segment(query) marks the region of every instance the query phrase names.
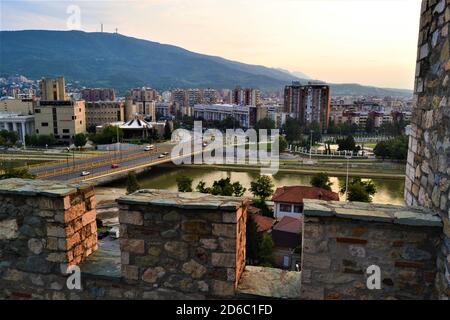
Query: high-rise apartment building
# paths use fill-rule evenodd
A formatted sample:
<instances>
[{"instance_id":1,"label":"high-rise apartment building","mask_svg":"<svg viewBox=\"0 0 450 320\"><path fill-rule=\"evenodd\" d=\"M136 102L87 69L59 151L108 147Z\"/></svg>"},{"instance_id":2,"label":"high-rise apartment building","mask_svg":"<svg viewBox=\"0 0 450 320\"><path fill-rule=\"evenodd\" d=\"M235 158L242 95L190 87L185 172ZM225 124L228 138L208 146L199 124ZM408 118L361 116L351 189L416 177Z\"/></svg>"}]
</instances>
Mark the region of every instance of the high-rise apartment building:
<instances>
[{"instance_id":1,"label":"high-rise apartment building","mask_svg":"<svg viewBox=\"0 0 450 320\"><path fill-rule=\"evenodd\" d=\"M158 99L159 93L155 90L156 89L143 87L144 88L136 88L131 90L131 95L134 101L157 101Z\"/></svg>"},{"instance_id":2,"label":"high-rise apartment building","mask_svg":"<svg viewBox=\"0 0 450 320\"><path fill-rule=\"evenodd\" d=\"M218 101L218 93L215 89L211 89L210 88L206 89L203 89L202 92L202 103L207 104L216 104Z\"/></svg>"},{"instance_id":3,"label":"high-rise apartment building","mask_svg":"<svg viewBox=\"0 0 450 320\"><path fill-rule=\"evenodd\" d=\"M252 88L242 88L238 86L233 90L232 97L233 100L232 103L237 105L252 106L258 106L260 103L260 91L256 89Z\"/></svg>"},{"instance_id":4,"label":"high-rise apartment building","mask_svg":"<svg viewBox=\"0 0 450 320\"><path fill-rule=\"evenodd\" d=\"M109 123L116 122L125 122L125 101L91 101L86 103L86 125L88 128Z\"/></svg>"},{"instance_id":5,"label":"high-rise apartment building","mask_svg":"<svg viewBox=\"0 0 450 320\"><path fill-rule=\"evenodd\" d=\"M285 112L289 114L292 118L298 119L302 126L317 122L322 130L326 130L329 124L330 108L330 87L324 83L314 82L310 82L306 85L302 85L298 82L293 82L292 85L286 86L284 92L284 106Z\"/></svg>"},{"instance_id":6,"label":"high-rise apartment building","mask_svg":"<svg viewBox=\"0 0 450 320\"><path fill-rule=\"evenodd\" d=\"M64 77L60 77L56 78L52 78L42 79L40 82L41 100L46 101L65 101L69 100L68 96L65 90L65 82Z\"/></svg>"},{"instance_id":7,"label":"high-rise apartment building","mask_svg":"<svg viewBox=\"0 0 450 320\"><path fill-rule=\"evenodd\" d=\"M116 97L115 90L111 88L86 88L81 91L81 98L86 101L115 101Z\"/></svg>"}]
</instances>

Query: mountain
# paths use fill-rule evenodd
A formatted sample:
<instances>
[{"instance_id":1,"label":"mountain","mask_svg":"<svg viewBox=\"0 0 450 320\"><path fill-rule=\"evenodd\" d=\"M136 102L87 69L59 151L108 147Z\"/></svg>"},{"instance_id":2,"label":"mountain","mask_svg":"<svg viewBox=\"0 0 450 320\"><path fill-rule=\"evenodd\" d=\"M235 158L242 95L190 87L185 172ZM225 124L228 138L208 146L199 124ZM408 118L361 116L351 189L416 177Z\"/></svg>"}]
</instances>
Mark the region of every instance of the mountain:
<instances>
[{"instance_id":1,"label":"mountain","mask_svg":"<svg viewBox=\"0 0 450 320\"><path fill-rule=\"evenodd\" d=\"M112 33L72 31L23 30L25 31L0 31L0 74L5 75L20 74L33 79L52 76L66 76L67 82L79 81L81 85L97 87L113 87L124 93L129 87L150 86L161 90L175 88L205 87L218 88L232 88L237 85L248 87L256 87L262 90L280 90L287 84L295 80L303 80L288 72L282 70L232 61L219 57L200 54L178 47ZM353 85L337 85L334 94L339 94L342 86L343 92L352 92ZM376 92L376 88L357 86L358 91ZM404 91L392 90L392 95L404 95Z\"/></svg>"}]
</instances>

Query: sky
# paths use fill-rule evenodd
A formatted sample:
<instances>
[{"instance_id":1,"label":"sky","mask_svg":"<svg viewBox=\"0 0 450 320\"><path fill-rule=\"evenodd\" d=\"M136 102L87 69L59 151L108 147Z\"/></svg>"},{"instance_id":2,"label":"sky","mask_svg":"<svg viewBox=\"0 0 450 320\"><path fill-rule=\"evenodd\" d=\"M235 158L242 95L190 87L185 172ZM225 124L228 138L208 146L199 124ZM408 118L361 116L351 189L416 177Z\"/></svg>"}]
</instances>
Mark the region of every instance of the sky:
<instances>
[{"instance_id":1,"label":"sky","mask_svg":"<svg viewBox=\"0 0 450 320\"><path fill-rule=\"evenodd\" d=\"M0 30L14 30L37 29L61 30L78 29L89 32L99 31L103 22L105 32L114 32L117 27L118 32L125 35L179 46L192 51L218 56L237 61L302 72L313 78L335 83L355 83L385 87L413 89L421 0L126 0L100 0L96 1L56 0L0 0Z\"/></svg>"}]
</instances>

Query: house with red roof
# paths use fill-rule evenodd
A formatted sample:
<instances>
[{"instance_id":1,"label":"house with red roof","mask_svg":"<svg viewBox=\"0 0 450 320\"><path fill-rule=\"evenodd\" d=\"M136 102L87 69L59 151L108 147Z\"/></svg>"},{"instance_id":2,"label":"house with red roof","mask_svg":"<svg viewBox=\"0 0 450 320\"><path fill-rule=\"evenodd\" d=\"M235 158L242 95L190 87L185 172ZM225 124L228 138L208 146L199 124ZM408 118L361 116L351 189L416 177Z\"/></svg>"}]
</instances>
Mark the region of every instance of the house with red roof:
<instances>
[{"instance_id":1,"label":"house with red roof","mask_svg":"<svg viewBox=\"0 0 450 320\"><path fill-rule=\"evenodd\" d=\"M284 216L278 223L273 226L271 234L274 244L274 249L273 254L276 266L281 268L298 271L301 263L300 252L301 239L300 234L303 222L303 218L296 218L288 216Z\"/></svg>"},{"instance_id":2,"label":"house with red roof","mask_svg":"<svg viewBox=\"0 0 450 320\"><path fill-rule=\"evenodd\" d=\"M337 193L320 188L308 186L282 186L284 187L277 188L272 198L274 205L274 217L278 220L286 216L297 218L301 217L303 212L303 199L313 199L331 201L339 201L339 195Z\"/></svg>"}]
</instances>

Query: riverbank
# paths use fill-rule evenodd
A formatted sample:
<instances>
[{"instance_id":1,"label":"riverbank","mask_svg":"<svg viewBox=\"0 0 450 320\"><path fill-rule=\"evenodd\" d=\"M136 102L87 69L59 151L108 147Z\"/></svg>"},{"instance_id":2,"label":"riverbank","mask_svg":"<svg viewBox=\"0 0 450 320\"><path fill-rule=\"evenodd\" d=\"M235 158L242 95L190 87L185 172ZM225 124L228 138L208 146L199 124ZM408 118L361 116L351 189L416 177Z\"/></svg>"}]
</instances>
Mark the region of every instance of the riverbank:
<instances>
[{"instance_id":1,"label":"riverbank","mask_svg":"<svg viewBox=\"0 0 450 320\"><path fill-rule=\"evenodd\" d=\"M324 167L304 166L301 168L294 168L290 166L282 166L277 171L281 173L293 173L310 175L321 172L326 172L328 175L342 177L347 175L346 169L340 169ZM400 171L383 172L379 169L371 170L360 170L353 168L349 168L349 176L353 177L376 178L405 180L405 174ZM260 167L240 165L207 165L204 164L200 165L182 165L185 167L190 168L220 170L247 171L261 171Z\"/></svg>"}]
</instances>

